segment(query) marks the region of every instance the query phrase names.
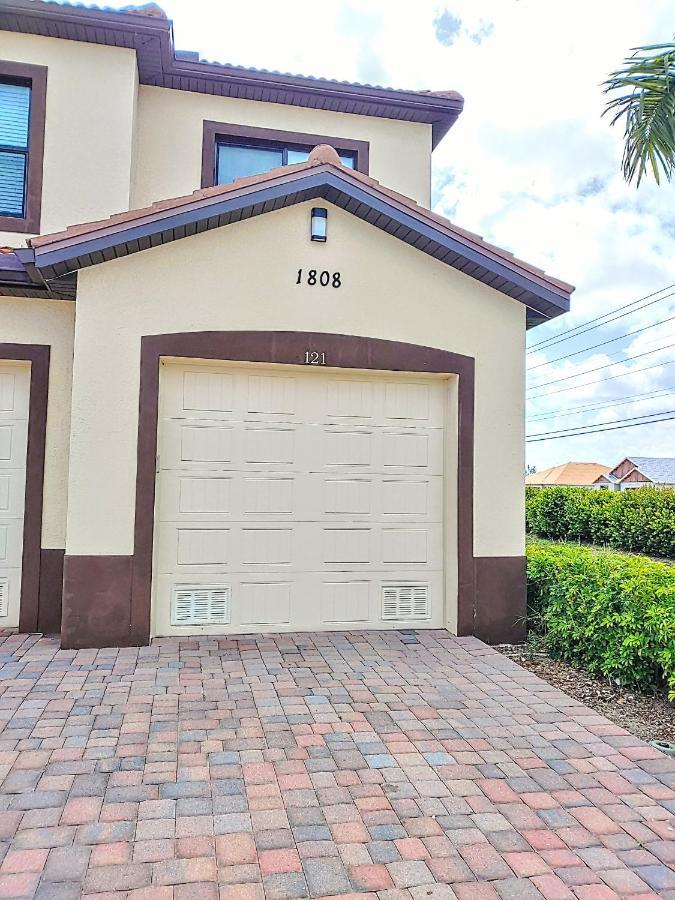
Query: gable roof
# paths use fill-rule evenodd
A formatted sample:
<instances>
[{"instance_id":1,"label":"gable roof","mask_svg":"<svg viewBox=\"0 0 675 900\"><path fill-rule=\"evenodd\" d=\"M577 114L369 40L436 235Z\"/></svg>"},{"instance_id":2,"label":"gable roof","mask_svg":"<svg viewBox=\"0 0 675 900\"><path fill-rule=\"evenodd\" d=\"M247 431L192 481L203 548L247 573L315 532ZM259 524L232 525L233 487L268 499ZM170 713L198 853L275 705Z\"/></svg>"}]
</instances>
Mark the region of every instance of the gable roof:
<instances>
[{"instance_id":1,"label":"gable roof","mask_svg":"<svg viewBox=\"0 0 675 900\"><path fill-rule=\"evenodd\" d=\"M655 484L675 484L675 458L626 457L622 462L630 461L639 472ZM631 472L629 472L620 481L629 481Z\"/></svg>"},{"instance_id":2,"label":"gable roof","mask_svg":"<svg viewBox=\"0 0 675 900\"><path fill-rule=\"evenodd\" d=\"M526 476L525 483L531 485L557 485L580 486L591 485L601 476L606 475L609 471L609 467L597 463L570 462L540 471Z\"/></svg>"},{"instance_id":3,"label":"gable roof","mask_svg":"<svg viewBox=\"0 0 675 900\"><path fill-rule=\"evenodd\" d=\"M0 7L0 29L132 49L136 52L140 84L267 102L424 123L432 126L432 146L436 145L453 125L463 108L463 97L455 91L423 91L405 90L276 72L202 60L198 53L175 51L172 22L155 3L114 9L39 0L2 0Z\"/></svg>"},{"instance_id":4,"label":"gable roof","mask_svg":"<svg viewBox=\"0 0 675 900\"><path fill-rule=\"evenodd\" d=\"M528 324L533 325L567 311L573 287L516 258L511 254L456 226L404 196L383 187L375 179L340 165L333 147L314 149L308 162L276 169L264 174L197 191L189 195L155 203L148 207L118 214L101 221L71 227L62 232L31 238L29 248L16 251L16 255L36 284L42 284L84 268L308 200L322 199L343 209L428 254L526 305Z\"/></svg>"}]
</instances>

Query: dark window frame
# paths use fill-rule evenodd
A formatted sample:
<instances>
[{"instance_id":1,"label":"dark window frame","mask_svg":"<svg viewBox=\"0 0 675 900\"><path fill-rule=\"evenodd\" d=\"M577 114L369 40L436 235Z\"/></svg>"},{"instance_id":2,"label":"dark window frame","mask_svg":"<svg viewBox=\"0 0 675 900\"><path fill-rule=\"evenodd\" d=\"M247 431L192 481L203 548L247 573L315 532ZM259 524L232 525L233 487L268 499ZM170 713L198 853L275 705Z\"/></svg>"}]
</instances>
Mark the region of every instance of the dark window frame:
<instances>
[{"instance_id":1,"label":"dark window frame","mask_svg":"<svg viewBox=\"0 0 675 900\"><path fill-rule=\"evenodd\" d=\"M47 67L0 60L0 80L30 85L31 89L28 141L28 163L25 178L25 204L23 217L0 215L0 231L38 234L40 230L45 125L46 115Z\"/></svg>"},{"instance_id":2,"label":"dark window frame","mask_svg":"<svg viewBox=\"0 0 675 900\"><path fill-rule=\"evenodd\" d=\"M266 144L271 147L294 148L304 149L308 146L312 148L320 144L330 144L340 153L353 153L355 157L355 170L367 175L369 171L369 142L316 134L295 132L249 126L245 126L205 120L203 126L201 187L205 188L217 185L217 148L219 143L227 143L258 146Z\"/></svg>"}]
</instances>

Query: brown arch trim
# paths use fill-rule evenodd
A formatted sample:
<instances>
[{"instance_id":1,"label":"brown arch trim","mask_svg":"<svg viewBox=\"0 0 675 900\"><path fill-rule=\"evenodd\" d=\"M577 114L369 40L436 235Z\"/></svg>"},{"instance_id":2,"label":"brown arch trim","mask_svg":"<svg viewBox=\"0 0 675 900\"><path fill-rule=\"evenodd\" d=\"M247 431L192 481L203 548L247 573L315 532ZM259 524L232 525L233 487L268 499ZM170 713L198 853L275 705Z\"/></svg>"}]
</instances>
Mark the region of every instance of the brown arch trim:
<instances>
[{"instance_id":1,"label":"brown arch trim","mask_svg":"<svg viewBox=\"0 0 675 900\"><path fill-rule=\"evenodd\" d=\"M169 357L302 365L307 350L325 351L327 367L459 375L458 407L458 634L473 634L474 606L473 514L474 396L474 358L424 346L356 336L307 332L221 331L154 335L141 338L141 351L134 552L132 564L129 633L130 643L148 643L150 633L151 591L152 573L160 358Z\"/></svg>"},{"instance_id":2,"label":"brown arch trim","mask_svg":"<svg viewBox=\"0 0 675 900\"><path fill-rule=\"evenodd\" d=\"M0 343L0 359L31 362L25 492L19 632L38 632L40 586L42 514L49 371L50 347L46 345Z\"/></svg>"}]
</instances>

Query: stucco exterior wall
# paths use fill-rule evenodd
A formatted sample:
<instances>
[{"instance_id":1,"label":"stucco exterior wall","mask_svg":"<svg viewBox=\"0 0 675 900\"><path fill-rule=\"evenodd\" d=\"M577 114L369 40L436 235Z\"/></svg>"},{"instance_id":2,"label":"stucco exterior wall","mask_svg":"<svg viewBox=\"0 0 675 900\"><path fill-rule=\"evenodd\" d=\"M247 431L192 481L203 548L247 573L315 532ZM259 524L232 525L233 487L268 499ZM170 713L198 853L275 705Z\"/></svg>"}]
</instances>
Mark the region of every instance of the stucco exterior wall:
<instances>
[{"instance_id":1,"label":"stucco exterior wall","mask_svg":"<svg viewBox=\"0 0 675 900\"><path fill-rule=\"evenodd\" d=\"M524 553L523 493L525 307L330 205L327 244L312 243L308 238L311 202L80 271L76 328L67 545L68 555L132 554L133 545L140 346L141 335L204 330L282 330L345 333L427 345L476 357L475 534L474 552L478 556L520 556ZM298 268L341 272L341 289L296 284Z\"/></svg>"},{"instance_id":2,"label":"stucco exterior wall","mask_svg":"<svg viewBox=\"0 0 675 900\"><path fill-rule=\"evenodd\" d=\"M159 199L183 195L201 187L203 121L207 120L244 125L370 141L370 174L388 187L405 194L428 208L430 200L431 126L327 111L199 94L141 85L139 89L137 149L132 206L141 207Z\"/></svg>"},{"instance_id":3,"label":"stucco exterior wall","mask_svg":"<svg viewBox=\"0 0 675 900\"><path fill-rule=\"evenodd\" d=\"M48 67L42 199L40 233L48 233L58 231L71 224L96 220L129 208L134 117L137 83L135 52L127 49L0 31L0 59ZM11 232L0 232L0 245L23 246L28 235Z\"/></svg>"},{"instance_id":4,"label":"stucco exterior wall","mask_svg":"<svg viewBox=\"0 0 675 900\"><path fill-rule=\"evenodd\" d=\"M75 303L64 301L0 297L0 340L9 343L50 345L50 363L43 502L42 548L61 549L65 547L71 395Z\"/></svg>"}]
</instances>

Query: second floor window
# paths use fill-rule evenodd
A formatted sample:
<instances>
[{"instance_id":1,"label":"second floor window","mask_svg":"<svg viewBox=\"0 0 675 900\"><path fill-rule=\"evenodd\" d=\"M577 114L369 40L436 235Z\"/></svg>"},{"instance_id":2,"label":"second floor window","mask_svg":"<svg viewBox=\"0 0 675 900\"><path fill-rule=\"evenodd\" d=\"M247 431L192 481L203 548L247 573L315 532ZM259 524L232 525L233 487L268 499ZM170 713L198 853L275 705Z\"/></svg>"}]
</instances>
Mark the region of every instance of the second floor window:
<instances>
[{"instance_id":1,"label":"second floor window","mask_svg":"<svg viewBox=\"0 0 675 900\"><path fill-rule=\"evenodd\" d=\"M216 144L216 183L221 184L228 183L238 178L261 174L281 166L297 164L307 160L312 147L302 145L271 142L241 142L218 140ZM344 166L355 168L357 154L353 151L339 151L340 160Z\"/></svg>"},{"instance_id":2,"label":"second floor window","mask_svg":"<svg viewBox=\"0 0 675 900\"><path fill-rule=\"evenodd\" d=\"M29 161L29 134L31 95L31 85L2 80L0 84L0 216L23 218L26 213L26 192Z\"/></svg>"},{"instance_id":3,"label":"second floor window","mask_svg":"<svg viewBox=\"0 0 675 900\"><path fill-rule=\"evenodd\" d=\"M44 134L46 117L47 67L26 64L0 59L0 232L39 233L41 216Z\"/></svg>"}]
</instances>

